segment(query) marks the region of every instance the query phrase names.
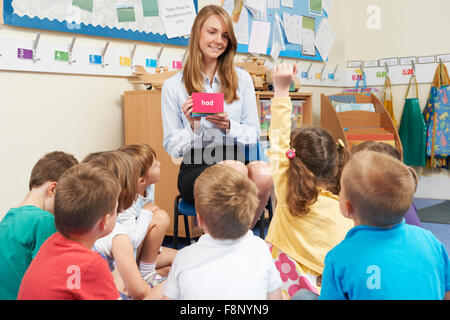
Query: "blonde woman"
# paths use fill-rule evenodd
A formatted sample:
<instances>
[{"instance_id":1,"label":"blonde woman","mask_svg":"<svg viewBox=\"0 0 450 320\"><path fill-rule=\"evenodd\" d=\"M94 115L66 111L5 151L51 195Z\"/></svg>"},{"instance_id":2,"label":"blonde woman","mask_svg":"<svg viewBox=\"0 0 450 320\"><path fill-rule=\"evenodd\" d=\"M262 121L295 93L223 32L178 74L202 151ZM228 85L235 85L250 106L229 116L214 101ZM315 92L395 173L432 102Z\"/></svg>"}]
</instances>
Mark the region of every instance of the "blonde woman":
<instances>
[{"instance_id":1,"label":"blonde woman","mask_svg":"<svg viewBox=\"0 0 450 320\"><path fill-rule=\"evenodd\" d=\"M183 71L165 81L162 90L162 116L164 132L163 144L168 154L175 158L183 157L178 178L178 188L183 198L189 202L194 203L193 189L195 180L205 168L217 163L228 165L248 176L257 186L259 203L251 227L257 222L271 192L273 184L269 167L267 163L259 161L250 162L245 160L244 145L256 145L260 132L260 126L253 83L249 73L234 66L234 58L237 48L237 42L230 17L224 9L218 6L211 5L203 8L198 14L192 27L188 56ZM212 115L203 118L191 117L193 103L191 97L193 92L224 93L224 113Z\"/></svg>"}]
</instances>

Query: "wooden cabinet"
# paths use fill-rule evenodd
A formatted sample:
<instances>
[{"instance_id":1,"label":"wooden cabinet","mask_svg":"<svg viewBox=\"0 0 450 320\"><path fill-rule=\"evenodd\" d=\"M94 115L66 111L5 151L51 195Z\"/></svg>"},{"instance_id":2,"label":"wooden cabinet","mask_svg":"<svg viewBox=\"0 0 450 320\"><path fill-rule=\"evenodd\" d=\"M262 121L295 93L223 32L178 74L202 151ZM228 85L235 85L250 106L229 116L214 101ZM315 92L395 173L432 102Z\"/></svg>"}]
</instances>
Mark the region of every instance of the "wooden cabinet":
<instances>
[{"instance_id":1,"label":"wooden cabinet","mask_svg":"<svg viewBox=\"0 0 450 320\"><path fill-rule=\"evenodd\" d=\"M182 158L174 159L168 155L163 146L163 129L161 113L161 90L137 90L124 92L124 111L123 115L124 119L125 144L142 143L148 143L155 151L158 159L161 163L161 176L160 181L155 184L155 204L168 213L171 219L171 225L166 235L173 236L173 212L174 200L178 192L177 183L179 168ZM312 93L290 93L292 100L304 100L302 107L302 121L303 125L308 125L312 124ZM197 226L195 217L189 217L189 221L191 237L197 237L202 234L202 230ZM258 106L261 100L266 99L270 100L273 96L273 92L258 92L257 90L256 95ZM184 237L185 233L184 221L180 218L179 225L179 236Z\"/></svg>"},{"instance_id":2,"label":"wooden cabinet","mask_svg":"<svg viewBox=\"0 0 450 320\"><path fill-rule=\"evenodd\" d=\"M290 92L291 101L292 101L294 105L296 101L302 101L301 108L301 116L302 120L301 121L302 125L312 125L313 120L312 99L312 93L300 92ZM265 100L268 101L273 98L274 92L270 91L255 91L258 109L258 113L261 118L261 115L261 102ZM261 135L264 135L263 131ZM263 120L261 119L261 123Z\"/></svg>"},{"instance_id":3,"label":"wooden cabinet","mask_svg":"<svg viewBox=\"0 0 450 320\"><path fill-rule=\"evenodd\" d=\"M163 129L161 113L161 90L138 90L124 92L124 111L123 115L124 119L125 144L142 143L147 143L155 150L157 158L161 163L161 178L155 185L155 202L159 207L167 212L171 219L171 223L167 235L173 236L173 226L174 202L176 195L178 195L177 183L179 168L182 159L173 159L165 150L163 146ZM196 224L195 217L189 217L189 221L191 237L197 237L202 234L202 230ZM184 220L181 218L179 222L179 236L184 237L185 233Z\"/></svg>"}]
</instances>

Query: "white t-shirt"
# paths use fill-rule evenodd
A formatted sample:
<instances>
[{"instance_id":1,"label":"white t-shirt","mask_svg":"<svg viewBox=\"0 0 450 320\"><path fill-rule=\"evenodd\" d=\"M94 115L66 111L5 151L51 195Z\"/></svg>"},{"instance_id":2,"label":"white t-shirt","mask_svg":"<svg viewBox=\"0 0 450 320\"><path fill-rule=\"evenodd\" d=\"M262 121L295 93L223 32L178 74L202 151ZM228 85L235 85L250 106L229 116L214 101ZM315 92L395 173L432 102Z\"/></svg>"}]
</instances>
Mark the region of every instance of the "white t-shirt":
<instances>
[{"instance_id":1,"label":"white t-shirt","mask_svg":"<svg viewBox=\"0 0 450 320\"><path fill-rule=\"evenodd\" d=\"M280 288L281 284L280 276L275 266L268 247L265 242L250 231L246 235L236 240L218 240L213 238L208 234L201 236L198 242L180 250L177 254L163 288L164 295L172 299L189 300L265 300L268 293Z\"/></svg>"},{"instance_id":2,"label":"white t-shirt","mask_svg":"<svg viewBox=\"0 0 450 320\"><path fill-rule=\"evenodd\" d=\"M117 222L120 222L123 226L127 228L134 249L136 250L140 245L144 239L147 233L148 229L153 217L153 212L141 208L148 203L154 203L154 185L149 185L146 190L146 197L138 195L136 200L131 207L121 212L117 217Z\"/></svg>"},{"instance_id":3,"label":"white t-shirt","mask_svg":"<svg viewBox=\"0 0 450 320\"><path fill-rule=\"evenodd\" d=\"M104 237L101 238L96 241L92 249L97 252L105 259L106 259L112 272L114 270L115 266L114 258L112 254L112 242L114 237L121 234L129 236L128 229L118 222L116 222L115 226L112 232Z\"/></svg>"}]
</instances>

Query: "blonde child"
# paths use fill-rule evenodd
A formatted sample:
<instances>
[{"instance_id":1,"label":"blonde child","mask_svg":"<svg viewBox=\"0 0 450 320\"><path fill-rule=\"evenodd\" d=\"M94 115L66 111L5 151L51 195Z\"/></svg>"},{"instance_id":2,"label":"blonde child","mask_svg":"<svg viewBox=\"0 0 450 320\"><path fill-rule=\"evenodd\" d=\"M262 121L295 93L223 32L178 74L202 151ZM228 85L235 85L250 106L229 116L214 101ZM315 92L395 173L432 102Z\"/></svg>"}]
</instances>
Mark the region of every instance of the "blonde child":
<instances>
[{"instance_id":1,"label":"blonde child","mask_svg":"<svg viewBox=\"0 0 450 320\"><path fill-rule=\"evenodd\" d=\"M39 250L43 242L56 231L53 213L55 192L60 176L68 169L78 163L74 156L60 151L45 154L33 167L29 182L29 191L23 201L15 208L10 209L0 223L0 284L0 300L16 300L22 277Z\"/></svg>"},{"instance_id":2,"label":"blonde child","mask_svg":"<svg viewBox=\"0 0 450 320\"><path fill-rule=\"evenodd\" d=\"M91 250L95 241L111 232L116 224L117 207L119 194L121 189L118 180L110 170L85 164L79 164L68 170L61 177L55 196L55 222L58 232L53 235L44 243L25 274L19 290L18 299L25 300L115 300L120 297L107 264L98 253Z\"/></svg>"},{"instance_id":3,"label":"blonde child","mask_svg":"<svg viewBox=\"0 0 450 320\"><path fill-rule=\"evenodd\" d=\"M389 155L402 162L402 156L400 152L394 147L389 144L383 142L373 141L366 141L357 145L352 148L352 155L360 151L367 150L378 152ZM421 222L418 216L416 208L413 202L411 206L405 215L405 223L422 227Z\"/></svg>"},{"instance_id":4,"label":"blonde child","mask_svg":"<svg viewBox=\"0 0 450 320\"><path fill-rule=\"evenodd\" d=\"M281 299L280 278L272 260L267 246L263 240L253 234L249 229L253 219L255 210L258 205L257 189L254 183L243 174L232 168L218 164L206 168L196 180L194 187L195 205L199 225L204 229L205 233L198 242L182 249L178 253L173 264L163 290L164 294L167 298L184 300L189 299L239 300L244 299L260 300L271 299Z\"/></svg>"},{"instance_id":5,"label":"blonde child","mask_svg":"<svg viewBox=\"0 0 450 320\"><path fill-rule=\"evenodd\" d=\"M123 146L119 149L135 158L140 163L140 176L138 180L138 197L131 207L122 212L117 220L128 228L134 248L137 252L136 256L140 272L146 281L150 283L154 286L165 280L177 251L173 249L161 246L170 223L170 219L167 213L154 204L154 185L160 178L160 163L156 158L156 153L148 144L142 143ZM158 270L163 273L163 277L156 271Z\"/></svg>"},{"instance_id":6,"label":"blonde child","mask_svg":"<svg viewBox=\"0 0 450 320\"><path fill-rule=\"evenodd\" d=\"M99 252L108 262L112 272L116 266L120 276L116 284L121 292L121 296L126 299L130 298L135 300L148 299L157 299L162 298L161 290L160 286L153 287L144 280L139 271L136 261L134 249L128 229L120 223L117 223L111 233L95 242L93 250ZM121 151L106 151L92 155L88 155L83 162L98 166L105 167L113 171L119 180L122 189L118 201L118 215L125 210L131 207L137 196L138 192L138 183L140 168L138 161L126 153ZM121 287L123 282L124 288Z\"/></svg>"},{"instance_id":7,"label":"blonde child","mask_svg":"<svg viewBox=\"0 0 450 320\"><path fill-rule=\"evenodd\" d=\"M343 147L337 145L328 131L319 127L304 127L291 133L290 120L292 106L289 94L289 87L296 73L296 65L282 64L273 69L275 92L271 107L272 115L269 133L271 144L268 154L273 177L277 204L276 210L270 225L266 239L270 246L271 253L283 281L282 290L286 298L291 299L299 289L306 289L318 294L320 290L320 281L324 266L324 259L329 250L343 240L348 230L353 226L353 221L340 215L338 198L334 193L339 191L338 177L345 151Z\"/></svg>"},{"instance_id":8,"label":"blonde child","mask_svg":"<svg viewBox=\"0 0 450 320\"><path fill-rule=\"evenodd\" d=\"M432 300L450 299L450 261L443 245L436 239L432 233L419 227L405 224L404 215L411 205L417 184L417 176L414 170L388 155L372 151L360 151L353 155L343 170L341 181L340 206L343 216L353 219L355 226L348 233L343 241L326 255L320 299L329 300L354 299L373 300Z\"/></svg>"}]
</instances>

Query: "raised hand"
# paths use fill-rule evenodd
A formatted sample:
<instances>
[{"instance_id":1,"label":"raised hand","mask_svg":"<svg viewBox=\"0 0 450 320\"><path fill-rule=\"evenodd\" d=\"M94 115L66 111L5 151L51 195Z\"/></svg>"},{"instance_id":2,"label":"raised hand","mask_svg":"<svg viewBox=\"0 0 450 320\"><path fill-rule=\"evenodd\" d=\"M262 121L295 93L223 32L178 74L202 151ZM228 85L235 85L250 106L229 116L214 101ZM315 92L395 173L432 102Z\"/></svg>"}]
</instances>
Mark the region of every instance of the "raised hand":
<instances>
[{"instance_id":1,"label":"raised hand","mask_svg":"<svg viewBox=\"0 0 450 320\"><path fill-rule=\"evenodd\" d=\"M274 67L272 71L273 75L273 80L275 91L274 97L289 97L289 88L297 73L297 64L290 64L284 63L278 65Z\"/></svg>"}]
</instances>

